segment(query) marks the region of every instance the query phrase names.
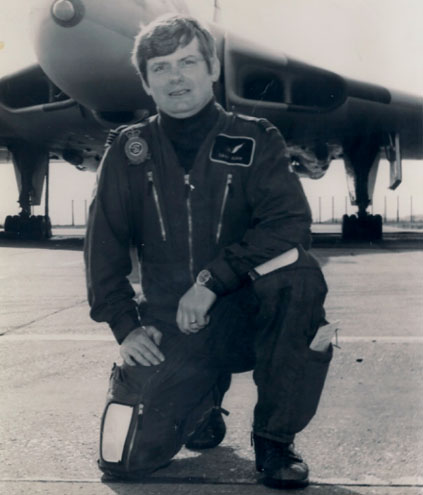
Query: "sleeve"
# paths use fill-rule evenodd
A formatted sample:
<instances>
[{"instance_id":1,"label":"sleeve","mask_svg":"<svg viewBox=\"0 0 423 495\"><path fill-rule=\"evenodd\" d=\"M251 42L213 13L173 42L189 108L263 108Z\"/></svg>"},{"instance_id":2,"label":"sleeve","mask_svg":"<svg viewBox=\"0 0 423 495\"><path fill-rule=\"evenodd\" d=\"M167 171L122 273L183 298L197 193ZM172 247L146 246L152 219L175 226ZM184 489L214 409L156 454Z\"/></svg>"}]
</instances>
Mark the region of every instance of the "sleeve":
<instances>
[{"instance_id":1,"label":"sleeve","mask_svg":"<svg viewBox=\"0 0 423 495\"><path fill-rule=\"evenodd\" d=\"M131 237L128 182L126 175L124 158L120 150L119 139L116 139L111 147L107 149L100 165L95 196L90 206L89 218L84 247L84 256L86 271L86 279L91 318L98 322L107 322L111 328L117 341L121 343L130 332L140 325L136 303L133 298L135 294L128 277L132 270L130 253Z\"/></svg>"},{"instance_id":2,"label":"sleeve","mask_svg":"<svg viewBox=\"0 0 423 495\"><path fill-rule=\"evenodd\" d=\"M311 212L301 184L297 176L291 169L286 145L284 139L276 128L268 124L266 131L261 132L261 141L257 149L258 154L249 174L246 187L247 198L251 209L251 219L250 226L240 242L227 246L207 267L218 281L219 295L232 291L238 288L252 268L273 258L294 247L301 245L307 250L311 245Z\"/></svg>"}]
</instances>

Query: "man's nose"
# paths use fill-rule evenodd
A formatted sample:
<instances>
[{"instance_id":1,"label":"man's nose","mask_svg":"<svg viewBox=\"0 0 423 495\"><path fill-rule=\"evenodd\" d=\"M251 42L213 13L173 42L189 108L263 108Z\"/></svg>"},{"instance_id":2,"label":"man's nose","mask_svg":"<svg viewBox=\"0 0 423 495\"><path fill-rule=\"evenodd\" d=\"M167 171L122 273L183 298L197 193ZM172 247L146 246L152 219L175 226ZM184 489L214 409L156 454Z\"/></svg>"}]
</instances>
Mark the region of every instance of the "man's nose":
<instances>
[{"instance_id":1,"label":"man's nose","mask_svg":"<svg viewBox=\"0 0 423 495\"><path fill-rule=\"evenodd\" d=\"M170 75L170 81L173 82L178 82L182 80L183 79L183 75L181 70L180 67L176 66L175 66L171 68Z\"/></svg>"}]
</instances>

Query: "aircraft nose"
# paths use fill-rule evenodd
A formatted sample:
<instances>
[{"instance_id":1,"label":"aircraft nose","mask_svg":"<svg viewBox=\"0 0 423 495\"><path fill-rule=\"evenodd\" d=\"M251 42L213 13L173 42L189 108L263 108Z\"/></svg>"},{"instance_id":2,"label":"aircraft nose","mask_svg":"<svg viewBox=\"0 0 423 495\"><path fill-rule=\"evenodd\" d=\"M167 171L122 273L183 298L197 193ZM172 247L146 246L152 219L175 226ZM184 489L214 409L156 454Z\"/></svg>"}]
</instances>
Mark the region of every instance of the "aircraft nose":
<instances>
[{"instance_id":1,"label":"aircraft nose","mask_svg":"<svg viewBox=\"0 0 423 495\"><path fill-rule=\"evenodd\" d=\"M123 0L117 1L95 0L34 0L31 4L30 22L34 49L40 66L51 81L64 93L88 108L99 111L131 111L135 108L145 108L147 100L141 88L139 78L131 64L130 58L135 36L139 30L140 22L146 23L167 11L176 11L176 0Z\"/></svg>"},{"instance_id":2,"label":"aircraft nose","mask_svg":"<svg viewBox=\"0 0 423 495\"><path fill-rule=\"evenodd\" d=\"M55 22L60 25L66 27L71 27L76 25L83 19L85 11L84 5L81 0L55 0L52 5L51 10L51 14Z\"/></svg>"}]
</instances>

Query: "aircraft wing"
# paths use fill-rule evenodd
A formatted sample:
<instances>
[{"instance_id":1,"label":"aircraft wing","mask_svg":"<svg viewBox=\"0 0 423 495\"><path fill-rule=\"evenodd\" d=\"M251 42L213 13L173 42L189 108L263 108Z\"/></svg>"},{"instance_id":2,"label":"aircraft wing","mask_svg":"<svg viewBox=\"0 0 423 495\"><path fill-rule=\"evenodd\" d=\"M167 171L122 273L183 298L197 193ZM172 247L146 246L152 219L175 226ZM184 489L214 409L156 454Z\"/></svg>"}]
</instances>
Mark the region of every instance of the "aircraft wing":
<instances>
[{"instance_id":1,"label":"aircraft wing","mask_svg":"<svg viewBox=\"0 0 423 495\"><path fill-rule=\"evenodd\" d=\"M390 90L382 86L351 80L340 75L286 56L282 49L263 47L255 40L243 39L223 30L216 24L210 26L217 41L219 55L223 68L221 81L216 88L219 101L227 108L269 119L277 126L294 149L303 146L318 159L325 154L334 158L341 155L344 148L350 146L358 135L373 135L381 148L389 147L399 133L402 158L423 158L422 129L422 99ZM111 119L123 123L136 119L133 110L155 112L151 100L145 95L129 59L135 36L141 23L149 21L160 13L174 10L186 12L187 8L182 0L127 0L108 12L101 7L101 0L86 2L71 0L65 2L74 6L74 19L62 22L54 13L54 6L64 3L50 0L42 0L32 14L35 28L35 49L41 66L55 84L81 104L95 111L107 121Z\"/></svg>"},{"instance_id":2,"label":"aircraft wing","mask_svg":"<svg viewBox=\"0 0 423 495\"><path fill-rule=\"evenodd\" d=\"M34 46L40 66L30 67L0 80L0 142L3 147L28 142L81 167L95 168L98 163L108 129L141 120L155 111L154 103L144 92L130 60L134 37L141 23L146 23L161 13L171 11L189 12L183 0L124 0L105 9L103 0L39 0L33 10ZM209 24L215 37L223 71L215 89L218 101L225 107L248 115L267 118L279 128L287 141L293 167L301 174L314 178L322 177L333 159L343 158L350 181L352 203L358 206L359 217L366 218L379 159L384 156L391 162L391 188L397 187L401 180L401 159L423 159L423 106L421 98L391 90L383 86L357 81L287 56L278 47L271 50L254 41L243 39L225 31L219 25Z\"/></svg>"},{"instance_id":3,"label":"aircraft wing","mask_svg":"<svg viewBox=\"0 0 423 495\"><path fill-rule=\"evenodd\" d=\"M96 169L103 152L103 147L108 131L107 127L96 120L91 110L87 109L65 94L48 78L39 65L32 65L0 79L0 147L4 150L18 146L23 143L48 150L52 159L64 159L81 168ZM3 151L3 160L8 156Z\"/></svg>"},{"instance_id":4,"label":"aircraft wing","mask_svg":"<svg viewBox=\"0 0 423 495\"><path fill-rule=\"evenodd\" d=\"M343 156L344 152L358 140L371 138L382 150L391 148L393 139L397 136L401 143L401 155L403 159L423 159L423 98L389 89L383 86L350 79L330 71L304 63L274 51L260 49L249 41L229 35L225 41L225 89L228 105L240 112L267 118L279 128L287 141L296 149L300 146L315 155L316 159L334 150L334 158Z\"/></svg>"}]
</instances>

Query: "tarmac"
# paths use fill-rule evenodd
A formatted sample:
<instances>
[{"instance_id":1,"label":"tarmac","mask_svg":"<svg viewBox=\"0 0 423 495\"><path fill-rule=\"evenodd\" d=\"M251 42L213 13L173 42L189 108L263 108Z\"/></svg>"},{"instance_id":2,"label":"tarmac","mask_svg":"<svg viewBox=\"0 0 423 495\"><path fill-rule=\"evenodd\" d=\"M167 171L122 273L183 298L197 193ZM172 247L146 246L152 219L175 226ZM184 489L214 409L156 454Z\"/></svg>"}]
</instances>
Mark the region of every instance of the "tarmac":
<instances>
[{"instance_id":1,"label":"tarmac","mask_svg":"<svg viewBox=\"0 0 423 495\"><path fill-rule=\"evenodd\" d=\"M120 495L263 494L278 492L262 485L254 469L254 457L250 441L252 414L256 394L250 373L235 375L223 405L231 414L226 420L228 432L220 447L202 453L183 450L170 465L142 483L103 483L96 465L99 427L111 365L119 360L118 349L107 326L89 320L80 237L70 237L64 232L45 242L22 242L0 237L0 417L0 494L91 495L116 494ZM316 495L423 495L423 254L421 236L405 240L391 239L377 244L361 243L342 244L335 236L327 237L317 236L313 252L321 262L330 290L326 304L328 320L340 322L339 338L318 412L309 426L296 438L296 445L310 466L312 483L308 488L289 492Z\"/></svg>"}]
</instances>

